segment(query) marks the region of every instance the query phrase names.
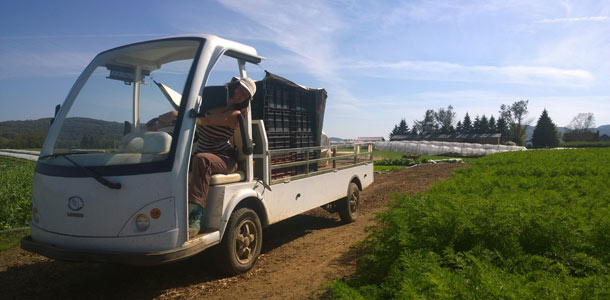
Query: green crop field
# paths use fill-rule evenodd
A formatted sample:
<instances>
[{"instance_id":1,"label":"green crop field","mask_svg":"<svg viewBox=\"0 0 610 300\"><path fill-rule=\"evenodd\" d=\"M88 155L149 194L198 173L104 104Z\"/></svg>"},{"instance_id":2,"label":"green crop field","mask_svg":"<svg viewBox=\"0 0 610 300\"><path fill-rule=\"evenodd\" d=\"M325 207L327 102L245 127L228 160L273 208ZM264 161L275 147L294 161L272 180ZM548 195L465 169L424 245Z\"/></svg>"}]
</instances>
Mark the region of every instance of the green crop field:
<instances>
[{"instance_id":1,"label":"green crop field","mask_svg":"<svg viewBox=\"0 0 610 300\"><path fill-rule=\"evenodd\" d=\"M30 205L32 181L34 169L36 163L31 161L7 157L0 157L0 230L3 230L27 226L30 218Z\"/></svg>"},{"instance_id":2,"label":"green crop field","mask_svg":"<svg viewBox=\"0 0 610 300\"><path fill-rule=\"evenodd\" d=\"M597 148L610 147L610 142L604 142L598 141L600 142L572 142L564 143L559 146L563 147L582 148Z\"/></svg>"},{"instance_id":3,"label":"green crop field","mask_svg":"<svg viewBox=\"0 0 610 300\"><path fill-rule=\"evenodd\" d=\"M557 150L513 152L491 155L472 161L469 167L458 172L449 180L436 184L426 192L411 197L407 195L394 195L394 201L388 210L377 217L378 225L361 245L367 253L360 261L357 273L348 281L335 281L329 285L333 299L610 299L610 179L610 149Z\"/></svg>"},{"instance_id":4,"label":"green crop field","mask_svg":"<svg viewBox=\"0 0 610 300\"><path fill-rule=\"evenodd\" d=\"M0 156L0 231L28 226L30 215L30 206L32 179L36 162L13 158ZM22 231L8 231L0 234L0 250L2 250L17 245L19 238L25 233Z\"/></svg>"}]
</instances>

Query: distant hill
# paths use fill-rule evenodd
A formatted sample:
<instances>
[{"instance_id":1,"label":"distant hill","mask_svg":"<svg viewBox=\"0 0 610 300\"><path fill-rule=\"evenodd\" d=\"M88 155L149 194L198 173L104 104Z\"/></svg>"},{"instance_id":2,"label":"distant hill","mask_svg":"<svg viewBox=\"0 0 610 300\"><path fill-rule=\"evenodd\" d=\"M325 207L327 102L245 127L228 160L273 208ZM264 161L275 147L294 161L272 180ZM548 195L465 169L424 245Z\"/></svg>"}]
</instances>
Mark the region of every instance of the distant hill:
<instances>
[{"instance_id":1,"label":"distant hill","mask_svg":"<svg viewBox=\"0 0 610 300\"><path fill-rule=\"evenodd\" d=\"M35 120L9 121L0 122L0 148L41 148L49 129L51 118L45 118L41 119Z\"/></svg>"},{"instance_id":2,"label":"distant hill","mask_svg":"<svg viewBox=\"0 0 610 300\"><path fill-rule=\"evenodd\" d=\"M606 125L603 125L598 127L597 129L600 133L600 135L606 134L610 136L610 124Z\"/></svg>"},{"instance_id":3,"label":"distant hill","mask_svg":"<svg viewBox=\"0 0 610 300\"><path fill-rule=\"evenodd\" d=\"M344 139L336 137L330 137L329 140L331 142L343 142L344 140Z\"/></svg>"},{"instance_id":4,"label":"distant hill","mask_svg":"<svg viewBox=\"0 0 610 300\"><path fill-rule=\"evenodd\" d=\"M75 117L77 118L66 118L64 128L59 138L58 147L110 148L114 147L123 136L124 124L117 122L111 122L95 119ZM0 122L0 148L41 148L43 144L49 129L51 118L37 119L39 120L8 121Z\"/></svg>"}]
</instances>

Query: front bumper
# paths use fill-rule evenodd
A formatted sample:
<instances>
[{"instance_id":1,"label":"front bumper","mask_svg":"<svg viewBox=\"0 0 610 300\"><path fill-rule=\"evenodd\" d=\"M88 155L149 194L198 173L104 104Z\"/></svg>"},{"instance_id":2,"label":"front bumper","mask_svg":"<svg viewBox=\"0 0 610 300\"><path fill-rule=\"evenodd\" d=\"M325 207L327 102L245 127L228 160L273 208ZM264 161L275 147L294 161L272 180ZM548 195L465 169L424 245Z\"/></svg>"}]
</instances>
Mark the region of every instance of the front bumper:
<instances>
[{"instance_id":1,"label":"front bumper","mask_svg":"<svg viewBox=\"0 0 610 300\"><path fill-rule=\"evenodd\" d=\"M213 241L218 241L219 232L214 232L195 240L187 242L181 247L175 249L153 252L140 253L136 252L96 251L64 248L41 242L34 241L31 236L27 236L21 239L21 248L27 251L39 254L57 260L74 261L95 262L125 264L129 265L144 266L156 265L174 262L185 259L198 253L218 243Z\"/></svg>"}]
</instances>

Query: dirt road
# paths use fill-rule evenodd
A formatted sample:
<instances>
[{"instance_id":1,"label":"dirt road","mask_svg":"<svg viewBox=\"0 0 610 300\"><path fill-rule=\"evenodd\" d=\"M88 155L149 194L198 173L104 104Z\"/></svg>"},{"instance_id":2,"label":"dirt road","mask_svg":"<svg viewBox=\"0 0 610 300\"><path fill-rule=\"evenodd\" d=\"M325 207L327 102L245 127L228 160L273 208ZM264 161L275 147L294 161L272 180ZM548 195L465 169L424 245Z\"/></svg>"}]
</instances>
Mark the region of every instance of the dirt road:
<instances>
[{"instance_id":1,"label":"dirt road","mask_svg":"<svg viewBox=\"0 0 610 300\"><path fill-rule=\"evenodd\" d=\"M439 164L435 165L423 165L386 174L375 174L375 183L362 193L362 214L356 222L346 225L340 224L338 216L317 209L273 225L265 230L262 254L255 267L248 273L233 277L225 277L218 275L206 265L212 257L205 253L175 264L144 268L104 264L59 262L26 252L16 248L0 252L0 298L7 299L84 299L201 299L305 299L318 297L321 293L320 287L329 280L348 277L354 270L357 259L361 254L358 249L350 246L366 237L365 228L374 225L373 217L376 212L383 210L390 199L390 193L397 192L417 193L427 189L430 184L449 177L455 169L460 168L465 164Z\"/></svg>"}]
</instances>

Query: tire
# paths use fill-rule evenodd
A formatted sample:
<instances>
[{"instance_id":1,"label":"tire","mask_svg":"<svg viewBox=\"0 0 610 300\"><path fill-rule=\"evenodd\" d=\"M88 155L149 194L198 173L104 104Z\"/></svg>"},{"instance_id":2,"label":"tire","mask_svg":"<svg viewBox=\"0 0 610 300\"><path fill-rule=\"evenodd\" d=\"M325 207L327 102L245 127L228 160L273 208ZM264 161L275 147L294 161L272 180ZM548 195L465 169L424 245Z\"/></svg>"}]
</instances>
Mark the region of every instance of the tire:
<instances>
[{"instance_id":1,"label":"tire","mask_svg":"<svg viewBox=\"0 0 610 300\"><path fill-rule=\"evenodd\" d=\"M341 220L345 224L347 224L355 221L360 213L359 207L360 205L360 191L357 185L353 182L351 182L348 187L347 197L343 199L339 200L338 206L338 210Z\"/></svg>"},{"instance_id":2,"label":"tire","mask_svg":"<svg viewBox=\"0 0 610 300\"><path fill-rule=\"evenodd\" d=\"M217 265L219 271L228 275L237 275L249 271L255 264L261 251L262 239L262 226L259 218L256 212L248 208L241 208L236 210L232 213L219 249L219 253L220 259Z\"/></svg>"}]
</instances>

